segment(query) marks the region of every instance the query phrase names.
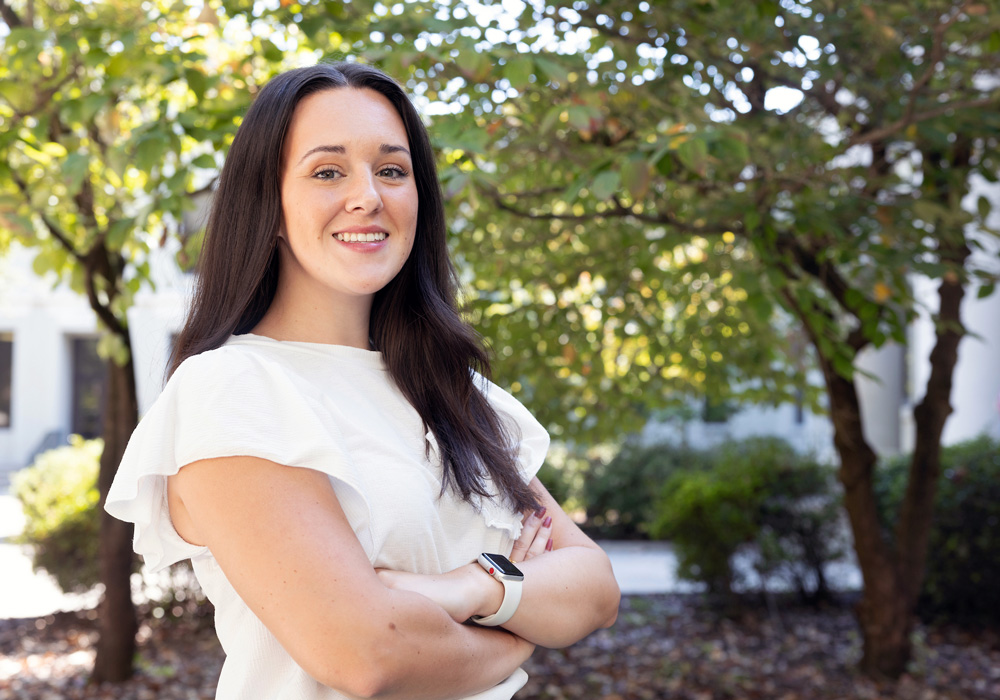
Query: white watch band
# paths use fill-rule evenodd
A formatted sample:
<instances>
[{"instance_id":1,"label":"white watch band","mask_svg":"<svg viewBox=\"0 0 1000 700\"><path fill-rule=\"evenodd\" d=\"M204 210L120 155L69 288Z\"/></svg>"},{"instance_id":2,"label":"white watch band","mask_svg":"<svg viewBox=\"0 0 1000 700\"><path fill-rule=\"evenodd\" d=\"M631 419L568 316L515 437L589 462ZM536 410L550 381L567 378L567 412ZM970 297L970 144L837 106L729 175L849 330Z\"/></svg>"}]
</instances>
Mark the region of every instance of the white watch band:
<instances>
[{"instance_id":1,"label":"white watch band","mask_svg":"<svg viewBox=\"0 0 1000 700\"><path fill-rule=\"evenodd\" d=\"M504 585L504 597L500 607L495 614L484 617L474 617L473 620L476 624L483 626L499 626L506 622L513 616L517 609L521 598L522 590L522 582L501 579L497 579Z\"/></svg>"},{"instance_id":2,"label":"white watch band","mask_svg":"<svg viewBox=\"0 0 1000 700\"><path fill-rule=\"evenodd\" d=\"M501 583L504 588L504 597L498 610L491 615L482 617L473 616L471 621L482 626L499 626L506 622L513 616L517 609L521 598L523 577L520 571L502 555L483 554L479 557L478 562L486 572ZM507 569L506 574L500 569Z\"/></svg>"}]
</instances>

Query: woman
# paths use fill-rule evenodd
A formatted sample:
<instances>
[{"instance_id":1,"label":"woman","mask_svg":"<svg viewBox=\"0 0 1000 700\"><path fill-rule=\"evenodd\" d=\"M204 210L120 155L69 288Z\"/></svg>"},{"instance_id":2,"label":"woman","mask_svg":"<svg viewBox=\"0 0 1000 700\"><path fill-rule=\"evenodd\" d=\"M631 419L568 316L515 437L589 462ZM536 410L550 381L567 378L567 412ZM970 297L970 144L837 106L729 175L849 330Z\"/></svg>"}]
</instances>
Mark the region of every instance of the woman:
<instances>
[{"instance_id":1,"label":"woman","mask_svg":"<svg viewBox=\"0 0 1000 700\"><path fill-rule=\"evenodd\" d=\"M258 94L231 146L210 215L192 310L180 336L167 385L132 437L105 507L113 516L136 523L135 548L155 570L189 557L204 591L216 607L216 629L227 656L216 697L302 700L352 697L509 699L527 680L520 667L536 645L564 646L615 620L619 595L606 555L567 517L535 477L549 444L546 432L515 399L471 370L488 368L485 354L455 310L455 274L447 256L443 207L428 137L413 107L397 83L371 67L342 63L294 70L276 77Z\"/></svg>"}]
</instances>

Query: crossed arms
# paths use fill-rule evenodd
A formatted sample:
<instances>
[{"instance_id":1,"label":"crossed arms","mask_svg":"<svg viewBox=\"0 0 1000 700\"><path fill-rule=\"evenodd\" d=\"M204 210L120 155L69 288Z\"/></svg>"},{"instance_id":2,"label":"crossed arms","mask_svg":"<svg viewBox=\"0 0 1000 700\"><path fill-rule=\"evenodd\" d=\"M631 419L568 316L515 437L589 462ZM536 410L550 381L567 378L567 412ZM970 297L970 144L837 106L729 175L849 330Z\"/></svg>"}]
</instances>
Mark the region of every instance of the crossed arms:
<instances>
[{"instance_id":1,"label":"crossed arms","mask_svg":"<svg viewBox=\"0 0 1000 700\"><path fill-rule=\"evenodd\" d=\"M472 615L490 615L499 607L504 588L474 563L438 576L373 570L336 497L326 473L284 466L258 458L231 457L193 462L168 479L168 495L173 526L190 543L208 546L234 588L295 660L311 677L348 695L361 698L457 699L485 690L504 680L530 656L536 644L563 647L614 621L620 596L606 556L571 520L536 479L531 483L551 522L530 515L512 556L526 576L517 613L500 629L460 624ZM544 551L551 537L551 551Z\"/></svg>"}]
</instances>

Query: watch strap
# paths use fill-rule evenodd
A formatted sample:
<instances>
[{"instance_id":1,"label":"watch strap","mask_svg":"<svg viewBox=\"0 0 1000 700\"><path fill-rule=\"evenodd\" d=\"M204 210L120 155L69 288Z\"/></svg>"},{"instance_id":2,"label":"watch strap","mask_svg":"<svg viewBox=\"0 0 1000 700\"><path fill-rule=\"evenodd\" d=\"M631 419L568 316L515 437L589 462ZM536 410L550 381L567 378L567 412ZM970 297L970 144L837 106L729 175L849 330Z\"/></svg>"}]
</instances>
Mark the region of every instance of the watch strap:
<instances>
[{"instance_id":1,"label":"watch strap","mask_svg":"<svg viewBox=\"0 0 1000 700\"><path fill-rule=\"evenodd\" d=\"M472 620L477 624L483 626L499 626L506 622L513 616L517 609L521 598L522 588L522 582L498 579L504 587L504 598L498 610L491 615L483 617L473 617Z\"/></svg>"}]
</instances>

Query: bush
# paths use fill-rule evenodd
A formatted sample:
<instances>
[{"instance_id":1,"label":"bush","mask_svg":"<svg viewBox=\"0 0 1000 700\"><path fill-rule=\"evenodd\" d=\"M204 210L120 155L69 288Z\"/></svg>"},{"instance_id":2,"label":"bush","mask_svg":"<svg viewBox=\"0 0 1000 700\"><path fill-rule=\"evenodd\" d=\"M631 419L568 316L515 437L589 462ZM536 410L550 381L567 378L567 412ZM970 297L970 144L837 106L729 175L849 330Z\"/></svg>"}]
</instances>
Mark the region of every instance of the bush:
<instances>
[{"instance_id":1,"label":"bush","mask_svg":"<svg viewBox=\"0 0 1000 700\"><path fill-rule=\"evenodd\" d=\"M732 561L737 554L752 554L757 571L764 581L779 576L791 579L804 598L814 600L829 595L822 566L842 555L836 492L831 468L796 453L788 444L776 438L758 438L724 444L691 461L694 467L677 470L662 487L651 529L653 536L673 541L678 558L680 576L705 583L711 593L731 593L738 582Z\"/></svg>"},{"instance_id":2,"label":"bush","mask_svg":"<svg viewBox=\"0 0 1000 700\"><path fill-rule=\"evenodd\" d=\"M926 618L941 618L961 622L1000 623L1000 442L983 437L942 449L941 473L929 541L926 573L918 605L919 613ZM888 460L877 469L875 483L886 537L892 542L894 525L906 486L910 456Z\"/></svg>"},{"instance_id":3,"label":"bush","mask_svg":"<svg viewBox=\"0 0 1000 700\"><path fill-rule=\"evenodd\" d=\"M34 546L33 563L35 570L44 569L54 577L65 592L88 590L99 581L98 559L99 521L97 478L103 443L100 439L88 440L72 435L70 445L43 452L31 466L16 473L12 478L12 492L21 502L27 524L19 541Z\"/></svg>"},{"instance_id":4,"label":"bush","mask_svg":"<svg viewBox=\"0 0 1000 700\"><path fill-rule=\"evenodd\" d=\"M665 482L678 470L688 467L700 458L699 453L687 448L666 444L643 446L633 443L626 443L615 457L606 463L592 462L582 486L582 500L586 507L586 530L596 537L616 539L649 538L649 528L655 517L657 498Z\"/></svg>"}]
</instances>

